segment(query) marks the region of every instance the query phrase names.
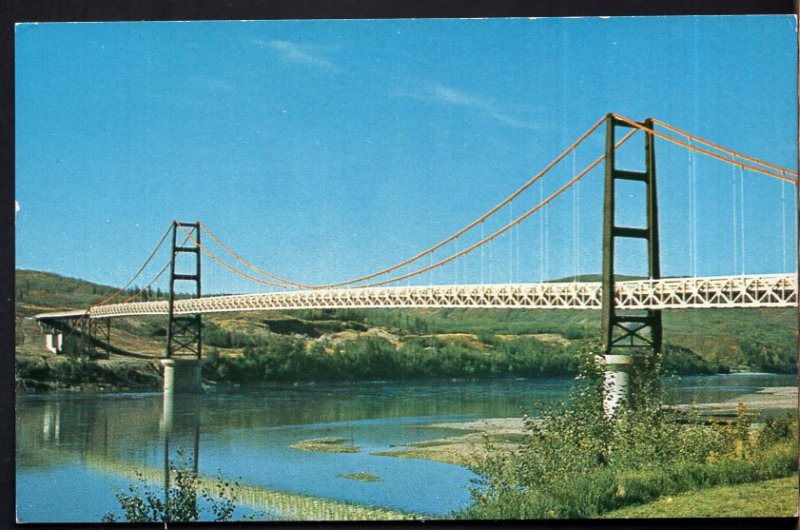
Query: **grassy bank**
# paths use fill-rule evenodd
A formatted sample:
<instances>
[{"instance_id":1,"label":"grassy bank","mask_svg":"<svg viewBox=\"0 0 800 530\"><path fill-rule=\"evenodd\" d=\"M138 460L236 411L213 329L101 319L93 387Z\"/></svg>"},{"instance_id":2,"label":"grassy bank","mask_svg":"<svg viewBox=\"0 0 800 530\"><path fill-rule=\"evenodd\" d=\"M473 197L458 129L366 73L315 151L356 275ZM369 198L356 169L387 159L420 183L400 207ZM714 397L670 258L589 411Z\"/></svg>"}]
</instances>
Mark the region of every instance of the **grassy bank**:
<instances>
[{"instance_id":1,"label":"grassy bank","mask_svg":"<svg viewBox=\"0 0 800 530\"><path fill-rule=\"evenodd\" d=\"M612 511L605 514L604 518L657 518L744 517L792 517L797 513L798 491L798 476L795 474L787 477L738 485L707 488L699 491L663 496L653 502Z\"/></svg>"},{"instance_id":2,"label":"grassy bank","mask_svg":"<svg viewBox=\"0 0 800 530\"><path fill-rule=\"evenodd\" d=\"M718 486L744 484L790 476L797 471L797 420L792 414L767 419L763 426L754 427L753 416L741 405L734 421L709 424L696 416L663 410L658 385L658 365L651 366L651 376L642 376L633 395L640 397L632 407L621 407L611 421L602 410L603 377L591 361L591 350L586 350L581 370L582 378L573 388L570 398L564 405L546 413L535 421L527 419L524 440L516 448L487 447L484 456L471 466L482 479L472 491L473 502L462 515L468 518L508 519L577 518L597 517L622 508L651 502L661 498Z\"/></svg>"}]
</instances>

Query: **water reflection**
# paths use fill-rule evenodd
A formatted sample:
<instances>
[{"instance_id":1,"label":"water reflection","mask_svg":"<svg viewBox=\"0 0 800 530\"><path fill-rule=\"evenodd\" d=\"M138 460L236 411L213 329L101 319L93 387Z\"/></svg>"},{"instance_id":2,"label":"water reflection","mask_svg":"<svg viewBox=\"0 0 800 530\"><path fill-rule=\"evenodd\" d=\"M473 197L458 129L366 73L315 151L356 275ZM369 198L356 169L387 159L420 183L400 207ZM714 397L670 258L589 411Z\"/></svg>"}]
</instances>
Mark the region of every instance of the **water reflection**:
<instances>
[{"instance_id":1,"label":"water reflection","mask_svg":"<svg viewBox=\"0 0 800 530\"><path fill-rule=\"evenodd\" d=\"M300 505L321 517L360 513L363 517L376 517L376 511L356 512L352 504L379 506L388 513L410 512L443 517L467 504L469 480L475 476L459 466L373 455L408 443L454 434L452 430L431 428L432 423L486 417L515 417L563 400L573 382L568 377L487 381L436 381L285 385L242 388L232 387L211 388L205 395L177 395L167 402L161 393L20 395L17 399L17 488L18 516L25 521L98 521L104 512L119 509L114 491L126 491L139 472L157 486L169 485L168 462L179 463L177 447L184 448L185 463L205 478L221 473L246 485L248 505L264 513L264 502L277 506L267 517L299 518L303 515L289 508ZM794 376L722 376L665 381L673 400L685 402L727 399L767 386L791 386ZM291 447L300 440L326 436L344 437L361 450L353 454L326 454L303 452ZM367 484L340 477L359 472L381 477L379 482Z\"/></svg>"},{"instance_id":2,"label":"water reflection","mask_svg":"<svg viewBox=\"0 0 800 530\"><path fill-rule=\"evenodd\" d=\"M178 394L164 392L162 396L162 411L159 423L159 427L164 441L163 452L163 490L166 494L170 491L171 467L186 468L188 463L191 462L191 469L197 476L199 472L200 444L200 431L199 396L195 394ZM188 448L181 446L174 448L171 443L173 435L176 400L178 404L178 411L189 431L193 430L193 442L190 454ZM172 455L177 452L177 460L171 460ZM196 510L197 499L193 498ZM174 461L176 465L170 465Z\"/></svg>"}]
</instances>

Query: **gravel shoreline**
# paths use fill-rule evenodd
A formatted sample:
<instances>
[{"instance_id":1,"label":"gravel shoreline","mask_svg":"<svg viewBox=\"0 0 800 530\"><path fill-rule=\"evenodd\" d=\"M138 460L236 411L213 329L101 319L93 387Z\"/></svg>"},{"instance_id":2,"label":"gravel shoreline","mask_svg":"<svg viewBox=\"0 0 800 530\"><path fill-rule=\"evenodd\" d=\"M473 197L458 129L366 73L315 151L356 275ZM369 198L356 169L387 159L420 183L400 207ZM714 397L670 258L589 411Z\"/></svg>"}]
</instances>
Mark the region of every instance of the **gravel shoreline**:
<instances>
[{"instance_id":1,"label":"gravel shoreline","mask_svg":"<svg viewBox=\"0 0 800 530\"><path fill-rule=\"evenodd\" d=\"M452 429L466 433L407 444L405 449L399 449L380 453L381 455L405 458L416 458L461 465L469 465L470 460L480 457L485 451L485 443L488 438L494 445L500 447L513 447L516 440L525 433L524 419L520 417L492 418L455 422L441 422L428 425L430 427ZM770 387L721 402L694 404L684 404L669 406L671 410L688 411L694 407L702 416L734 416L739 403L743 403L749 412L767 411L798 410L798 387Z\"/></svg>"}]
</instances>

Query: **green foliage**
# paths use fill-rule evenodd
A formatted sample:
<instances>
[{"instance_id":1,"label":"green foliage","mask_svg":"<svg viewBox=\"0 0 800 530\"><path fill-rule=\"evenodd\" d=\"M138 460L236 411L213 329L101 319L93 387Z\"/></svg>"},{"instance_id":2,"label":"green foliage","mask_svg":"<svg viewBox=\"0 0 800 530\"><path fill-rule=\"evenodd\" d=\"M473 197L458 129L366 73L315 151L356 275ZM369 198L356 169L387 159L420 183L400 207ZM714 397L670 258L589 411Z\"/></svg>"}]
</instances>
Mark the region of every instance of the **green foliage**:
<instances>
[{"instance_id":1,"label":"green foliage","mask_svg":"<svg viewBox=\"0 0 800 530\"><path fill-rule=\"evenodd\" d=\"M793 341L762 332L755 336L742 337L740 341L741 348L744 355L746 364L756 370L767 372L789 373L795 371L797 361Z\"/></svg>"},{"instance_id":2,"label":"green foliage","mask_svg":"<svg viewBox=\"0 0 800 530\"><path fill-rule=\"evenodd\" d=\"M671 344L666 344L663 359L663 369L666 374L689 375L687 374L704 375L718 373L726 371L724 367L712 361L707 360L695 352L688 348Z\"/></svg>"},{"instance_id":3,"label":"green foliage","mask_svg":"<svg viewBox=\"0 0 800 530\"><path fill-rule=\"evenodd\" d=\"M235 508L235 492L241 485L237 482L226 481L219 477L212 488L203 487L196 471L186 465L183 450L178 448L179 461L178 465L171 461L169 467L171 480L167 491L160 490L148 484L139 473L139 484L131 484L127 492L118 492L116 496L127 522L137 523L150 522L196 522L201 520L201 510L198 505L198 498L204 499L209 506L213 520L219 522L231 521ZM109 512L103 516L103 522L118 522L115 515Z\"/></svg>"},{"instance_id":4,"label":"green foliage","mask_svg":"<svg viewBox=\"0 0 800 530\"><path fill-rule=\"evenodd\" d=\"M613 419L605 417L602 407L603 381L599 366L593 359L594 348L588 347L578 352L580 376L567 403L562 407L547 412L539 419L526 418L527 436L517 450L501 450L488 445L485 457L475 462L473 468L482 477L471 490L473 503L462 515L471 518L572 518L593 517L624 506L651 501L659 496L721 484L733 484L786 476L796 470L796 424L787 419L772 422L758 437L753 433L752 419L741 405L734 423L705 425L695 416L685 418L663 410L658 385L659 361L646 366L633 395L643 396L634 403L619 407Z\"/></svg>"},{"instance_id":5,"label":"green foliage","mask_svg":"<svg viewBox=\"0 0 800 530\"><path fill-rule=\"evenodd\" d=\"M575 363L568 348L527 337L497 342L497 347L488 351L480 351L466 343L455 341L445 341L432 336L410 337L400 346L396 346L383 337L367 335L337 344L333 352L327 352L324 342L317 341L310 349L306 349L304 340L276 335L260 337L258 345L246 346L242 357L207 356L203 374L208 379L241 383L265 381L302 381L392 379L427 377L479 377L500 374L527 376L571 374L575 372Z\"/></svg>"},{"instance_id":6,"label":"green foliage","mask_svg":"<svg viewBox=\"0 0 800 530\"><path fill-rule=\"evenodd\" d=\"M72 358L68 357L48 362L42 359L31 359L19 358L15 360L15 376L18 387L23 388L30 386L36 387L38 382L46 382L57 387L71 387L86 384L109 385L121 388L151 388L160 386L160 378L154 373L146 373L129 366L120 366L112 367L100 364L85 357Z\"/></svg>"},{"instance_id":7,"label":"green foliage","mask_svg":"<svg viewBox=\"0 0 800 530\"><path fill-rule=\"evenodd\" d=\"M61 352L71 359L91 359L96 356L97 350L95 346L91 341L89 337L79 332L67 333L63 341Z\"/></svg>"}]
</instances>

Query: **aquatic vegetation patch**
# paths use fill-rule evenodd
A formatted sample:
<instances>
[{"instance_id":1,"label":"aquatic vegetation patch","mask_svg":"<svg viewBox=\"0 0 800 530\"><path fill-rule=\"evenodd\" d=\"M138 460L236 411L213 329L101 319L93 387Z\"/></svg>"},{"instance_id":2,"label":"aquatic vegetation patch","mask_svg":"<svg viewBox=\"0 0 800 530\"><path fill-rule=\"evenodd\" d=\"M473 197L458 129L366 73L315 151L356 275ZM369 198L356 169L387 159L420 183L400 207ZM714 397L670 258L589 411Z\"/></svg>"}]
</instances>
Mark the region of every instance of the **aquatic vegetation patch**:
<instances>
[{"instance_id":1,"label":"aquatic vegetation patch","mask_svg":"<svg viewBox=\"0 0 800 530\"><path fill-rule=\"evenodd\" d=\"M347 443L349 439L341 437L325 437L323 438L317 438L302 440L296 442L290 445L292 448L305 451L312 452L347 453L357 453L360 449L353 445Z\"/></svg>"},{"instance_id":2,"label":"aquatic vegetation patch","mask_svg":"<svg viewBox=\"0 0 800 530\"><path fill-rule=\"evenodd\" d=\"M369 483L380 482L383 480L378 476L372 473L360 472L354 472L356 473L340 474L336 475L337 477L350 480L354 480Z\"/></svg>"}]
</instances>

